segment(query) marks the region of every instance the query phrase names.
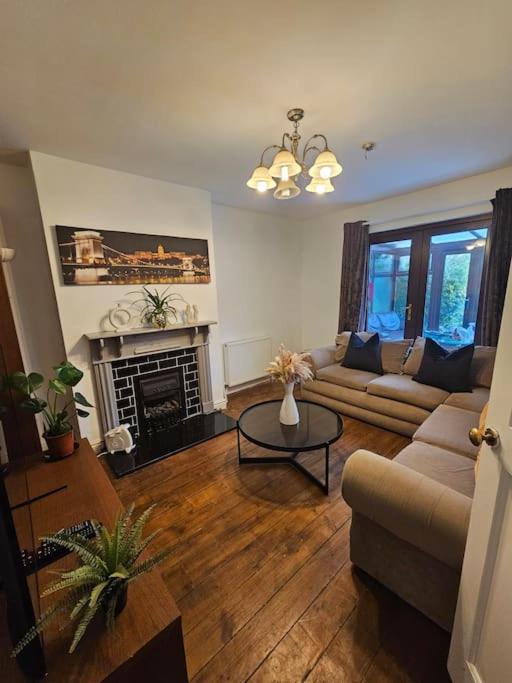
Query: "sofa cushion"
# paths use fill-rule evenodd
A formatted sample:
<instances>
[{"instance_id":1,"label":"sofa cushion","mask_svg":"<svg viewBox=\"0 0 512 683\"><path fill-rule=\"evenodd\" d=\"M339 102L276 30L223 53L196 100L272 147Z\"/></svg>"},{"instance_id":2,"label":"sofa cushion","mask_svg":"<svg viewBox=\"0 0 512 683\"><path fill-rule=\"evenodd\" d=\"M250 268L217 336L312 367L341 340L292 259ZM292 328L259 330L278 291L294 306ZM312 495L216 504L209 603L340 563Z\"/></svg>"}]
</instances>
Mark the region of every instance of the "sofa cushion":
<instances>
[{"instance_id":1,"label":"sofa cushion","mask_svg":"<svg viewBox=\"0 0 512 683\"><path fill-rule=\"evenodd\" d=\"M419 441L413 441L413 443L407 446L395 457L394 461L406 466L467 496L473 497L475 482L474 464L468 457Z\"/></svg>"},{"instance_id":2,"label":"sofa cushion","mask_svg":"<svg viewBox=\"0 0 512 683\"><path fill-rule=\"evenodd\" d=\"M412 378L417 382L440 388L450 392L471 392L471 380L470 376L471 364L474 352L474 345L472 344L458 348L450 352L444 348L433 339L426 338L423 356L418 373Z\"/></svg>"},{"instance_id":3,"label":"sofa cushion","mask_svg":"<svg viewBox=\"0 0 512 683\"><path fill-rule=\"evenodd\" d=\"M361 391L365 391L369 382L379 376L378 374L350 368L346 368L339 365L335 364L319 369L316 374L317 379L352 388Z\"/></svg>"},{"instance_id":4,"label":"sofa cushion","mask_svg":"<svg viewBox=\"0 0 512 683\"><path fill-rule=\"evenodd\" d=\"M431 411L444 402L448 398L449 393L443 390L414 382L411 376L407 375L401 375L387 374L374 379L368 384L367 390L370 394L387 398L411 404Z\"/></svg>"},{"instance_id":5,"label":"sofa cushion","mask_svg":"<svg viewBox=\"0 0 512 683\"><path fill-rule=\"evenodd\" d=\"M409 375L416 375L419 370L423 356L425 343L425 337L417 337L403 366L403 373Z\"/></svg>"},{"instance_id":6,"label":"sofa cushion","mask_svg":"<svg viewBox=\"0 0 512 683\"><path fill-rule=\"evenodd\" d=\"M343 331L345 332L338 333L335 338L336 349L335 356L335 360L339 362L343 361L349 342L352 332L348 331ZM368 332L358 332L359 337L364 341L367 341L374 333Z\"/></svg>"},{"instance_id":7,"label":"sofa cushion","mask_svg":"<svg viewBox=\"0 0 512 683\"><path fill-rule=\"evenodd\" d=\"M360 391L348 387L317 380L307 381L303 386L304 389L340 402L392 417L412 424L421 425L430 414L430 412L419 407L385 398L368 394L368 392Z\"/></svg>"},{"instance_id":8,"label":"sofa cushion","mask_svg":"<svg viewBox=\"0 0 512 683\"><path fill-rule=\"evenodd\" d=\"M458 393L453 393L445 400L445 405L450 405L459 408L476 412L481 412L486 404L489 400L490 390L485 387L474 387L471 393L466 392Z\"/></svg>"},{"instance_id":9,"label":"sofa cushion","mask_svg":"<svg viewBox=\"0 0 512 683\"><path fill-rule=\"evenodd\" d=\"M380 348L380 339L378 333L373 334L369 339L363 340L358 334L353 332L351 334L345 356L341 364L344 367L378 374L382 374L382 366Z\"/></svg>"},{"instance_id":10,"label":"sofa cushion","mask_svg":"<svg viewBox=\"0 0 512 683\"><path fill-rule=\"evenodd\" d=\"M427 443L468 456L475 459L479 449L472 445L468 436L469 430L473 427L478 426L479 420L479 414L474 412L447 405L440 405L432 414L418 429L413 436L413 440Z\"/></svg>"},{"instance_id":11,"label":"sofa cushion","mask_svg":"<svg viewBox=\"0 0 512 683\"><path fill-rule=\"evenodd\" d=\"M496 347L482 346L476 346L471 367L471 375L472 385L479 386L490 388L493 374L496 351Z\"/></svg>"},{"instance_id":12,"label":"sofa cushion","mask_svg":"<svg viewBox=\"0 0 512 683\"><path fill-rule=\"evenodd\" d=\"M400 374L402 372L403 364L413 341L412 339L405 339L401 340L381 340L381 352L382 368L384 373Z\"/></svg>"}]
</instances>

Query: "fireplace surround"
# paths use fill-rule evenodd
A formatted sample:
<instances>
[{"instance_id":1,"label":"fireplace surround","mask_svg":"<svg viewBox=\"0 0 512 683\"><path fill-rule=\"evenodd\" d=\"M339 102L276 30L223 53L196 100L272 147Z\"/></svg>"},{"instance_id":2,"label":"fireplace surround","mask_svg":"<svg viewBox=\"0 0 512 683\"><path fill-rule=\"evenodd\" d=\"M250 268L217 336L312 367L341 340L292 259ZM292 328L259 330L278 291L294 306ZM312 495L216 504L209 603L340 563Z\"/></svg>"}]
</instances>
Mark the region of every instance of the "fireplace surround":
<instances>
[{"instance_id":1,"label":"fireplace surround","mask_svg":"<svg viewBox=\"0 0 512 683\"><path fill-rule=\"evenodd\" d=\"M107 460L116 475L121 476L236 427L235 421L214 409L212 394L209 353L209 328L215 321L206 321L190 325L177 325L164 329L142 328L112 332L102 332L86 335L90 343L99 411L104 432L122 424L128 425L135 439L136 449L129 454L123 453L107 454Z\"/></svg>"}]
</instances>

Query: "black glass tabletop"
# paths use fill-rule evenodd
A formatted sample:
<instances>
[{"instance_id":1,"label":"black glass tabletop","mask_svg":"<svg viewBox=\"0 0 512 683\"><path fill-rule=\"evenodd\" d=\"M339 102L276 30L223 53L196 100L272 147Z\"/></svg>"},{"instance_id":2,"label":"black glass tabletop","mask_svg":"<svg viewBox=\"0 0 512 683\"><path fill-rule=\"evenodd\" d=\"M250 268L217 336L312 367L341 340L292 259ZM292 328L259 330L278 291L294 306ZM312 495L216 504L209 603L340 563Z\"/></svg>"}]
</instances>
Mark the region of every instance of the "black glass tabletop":
<instances>
[{"instance_id":1,"label":"black glass tabletop","mask_svg":"<svg viewBox=\"0 0 512 683\"><path fill-rule=\"evenodd\" d=\"M343 431L343 420L339 414L327 407L305 400L298 400L297 404L300 417L299 423L293 426L280 424L279 417L281 400L272 400L253 405L245 410L239 418L238 425L241 433L249 440L259 445L276 450L289 451L305 451L318 449L334 442L340 437Z\"/></svg>"}]
</instances>

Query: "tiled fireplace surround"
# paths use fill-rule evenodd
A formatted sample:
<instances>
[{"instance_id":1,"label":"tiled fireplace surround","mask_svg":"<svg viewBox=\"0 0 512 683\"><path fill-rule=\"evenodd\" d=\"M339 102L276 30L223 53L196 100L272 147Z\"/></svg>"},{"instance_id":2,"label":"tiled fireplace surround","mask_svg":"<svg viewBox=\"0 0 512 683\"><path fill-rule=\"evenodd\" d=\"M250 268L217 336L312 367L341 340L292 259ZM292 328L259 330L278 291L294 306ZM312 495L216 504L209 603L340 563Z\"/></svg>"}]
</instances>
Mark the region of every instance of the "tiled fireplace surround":
<instances>
[{"instance_id":1,"label":"tiled fireplace surround","mask_svg":"<svg viewBox=\"0 0 512 683\"><path fill-rule=\"evenodd\" d=\"M178 368L182 372L185 400L185 417L189 418L202 413L207 414L214 412L212 395L209 354L209 327L215 321L206 321L191 325L180 325L160 330L146 328L123 331L98 333L87 335L90 343L103 432L121 424L129 424L139 431L137 416L135 378L170 369Z\"/></svg>"},{"instance_id":2,"label":"tiled fireplace surround","mask_svg":"<svg viewBox=\"0 0 512 683\"><path fill-rule=\"evenodd\" d=\"M177 368L181 372L185 395L185 418L201 413L201 405L199 388L197 354L195 348L166 351L138 357L114 361L112 365L112 372L115 394L115 400L120 423L129 424L133 427L137 436L139 432L136 404L136 393L134 378L139 376L150 375L156 372Z\"/></svg>"}]
</instances>

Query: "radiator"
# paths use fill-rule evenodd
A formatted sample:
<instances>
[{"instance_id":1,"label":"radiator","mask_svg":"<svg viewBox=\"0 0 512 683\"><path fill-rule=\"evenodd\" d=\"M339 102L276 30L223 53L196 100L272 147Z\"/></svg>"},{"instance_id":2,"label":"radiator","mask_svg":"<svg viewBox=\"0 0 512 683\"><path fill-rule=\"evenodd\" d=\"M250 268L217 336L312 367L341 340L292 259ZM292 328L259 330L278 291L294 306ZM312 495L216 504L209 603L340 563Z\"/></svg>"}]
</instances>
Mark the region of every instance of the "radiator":
<instances>
[{"instance_id":1,"label":"radiator","mask_svg":"<svg viewBox=\"0 0 512 683\"><path fill-rule=\"evenodd\" d=\"M240 340L224 343L223 347L224 357L224 363L225 383L227 387L232 387L261 378L265 376L265 370L272 358L272 346L270 337L259 337L248 339Z\"/></svg>"}]
</instances>

